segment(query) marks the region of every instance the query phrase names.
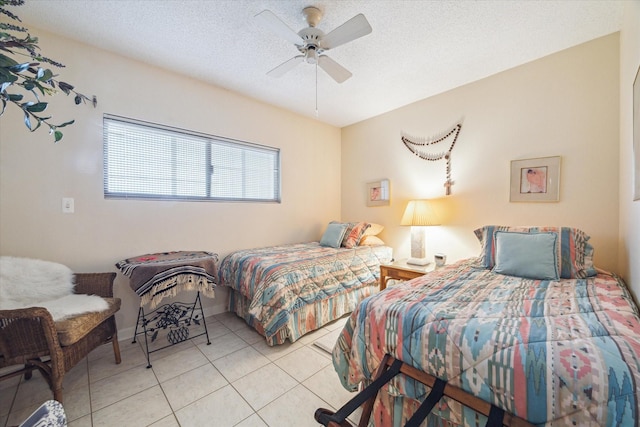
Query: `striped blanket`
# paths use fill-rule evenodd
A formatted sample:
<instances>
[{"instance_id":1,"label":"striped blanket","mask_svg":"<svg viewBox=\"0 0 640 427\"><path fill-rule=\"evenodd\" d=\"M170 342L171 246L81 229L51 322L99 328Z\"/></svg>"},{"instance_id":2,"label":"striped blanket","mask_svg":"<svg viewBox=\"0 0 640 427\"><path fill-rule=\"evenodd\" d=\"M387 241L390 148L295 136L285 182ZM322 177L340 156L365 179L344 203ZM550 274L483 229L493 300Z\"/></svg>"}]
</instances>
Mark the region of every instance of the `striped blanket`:
<instances>
[{"instance_id":1,"label":"striped blanket","mask_svg":"<svg viewBox=\"0 0 640 427\"><path fill-rule=\"evenodd\" d=\"M205 296L213 298L217 272L216 268L217 254L206 252L199 252L178 251L143 255L123 260L115 264L123 274L129 278L131 287L141 298L140 306L150 304L150 309L154 309L164 298L174 296L181 291L190 290L199 291Z\"/></svg>"},{"instance_id":2,"label":"striped blanket","mask_svg":"<svg viewBox=\"0 0 640 427\"><path fill-rule=\"evenodd\" d=\"M594 277L553 281L533 280L501 275L476 266L477 258L460 262L388 289L363 301L352 314L333 349L333 362L344 387L353 391L361 381L369 381L385 352L539 426L639 426L640 349L640 318L626 285L615 275L600 273ZM408 379L396 379L378 395L372 416L373 423L378 426L403 426L426 394L425 386ZM485 418L452 400L443 400L428 417L427 426L484 426Z\"/></svg>"},{"instance_id":3,"label":"striped blanket","mask_svg":"<svg viewBox=\"0 0 640 427\"><path fill-rule=\"evenodd\" d=\"M265 337L269 345L280 344L287 339L293 342L302 335L352 311L359 301L375 292L378 288L379 269L381 262L391 261L392 248L384 246L359 246L351 249L323 247L316 242L237 251L224 258L219 267L219 284L231 287L230 311L234 311Z\"/></svg>"}]
</instances>

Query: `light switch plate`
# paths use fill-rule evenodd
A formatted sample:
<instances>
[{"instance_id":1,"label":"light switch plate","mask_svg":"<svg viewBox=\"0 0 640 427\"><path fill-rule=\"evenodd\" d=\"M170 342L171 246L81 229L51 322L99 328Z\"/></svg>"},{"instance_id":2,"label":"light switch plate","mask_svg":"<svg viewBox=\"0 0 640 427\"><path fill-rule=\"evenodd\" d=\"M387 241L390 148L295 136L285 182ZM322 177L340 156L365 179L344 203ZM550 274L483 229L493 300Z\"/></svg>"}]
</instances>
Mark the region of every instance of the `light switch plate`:
<instances>
[{"instance_id":1,"label":"light switch plate","mask_svg":"<svg viewBox=\"0 0 640 427\"><path fill-rule=\"evenodd\" d=\"M62 212L65 213L74 213L74 199L72 198L63 198L62 201Z\"/></svg>"}]
</instances>

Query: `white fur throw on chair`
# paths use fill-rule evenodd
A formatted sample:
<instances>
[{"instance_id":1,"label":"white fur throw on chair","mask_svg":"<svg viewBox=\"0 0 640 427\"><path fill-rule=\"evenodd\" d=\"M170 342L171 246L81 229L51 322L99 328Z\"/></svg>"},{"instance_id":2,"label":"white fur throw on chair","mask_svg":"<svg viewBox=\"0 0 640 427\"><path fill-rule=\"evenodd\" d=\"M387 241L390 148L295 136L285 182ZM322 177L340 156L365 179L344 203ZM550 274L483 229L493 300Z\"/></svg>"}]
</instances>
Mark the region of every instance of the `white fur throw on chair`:
<instances>
[{"instance_id":1,"label":"white fur throw on chair","mask_svg":"<svg viewBox=\"0 0 640 427\"><path fill-rule=\"evenodd\" d=\"M73 273L68 267L57 263L35 259L0 256L0 309L13 309L39 306L47 309L56 321L79 314L104 310L108 308L108 303L99 296L77 295L73 294L74 285L73 278Z\"/></svg>"}]
</instances>

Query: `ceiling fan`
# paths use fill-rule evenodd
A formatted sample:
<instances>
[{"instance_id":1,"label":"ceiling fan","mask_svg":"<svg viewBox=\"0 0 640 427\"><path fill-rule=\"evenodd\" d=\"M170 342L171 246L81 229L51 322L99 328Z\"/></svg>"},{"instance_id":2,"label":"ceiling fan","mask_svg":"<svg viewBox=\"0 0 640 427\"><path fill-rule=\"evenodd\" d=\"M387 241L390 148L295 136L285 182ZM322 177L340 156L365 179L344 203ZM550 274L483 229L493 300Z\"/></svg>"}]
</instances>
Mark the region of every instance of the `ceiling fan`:
<instances>
[{"instance_id":1,"label":"ceiling fan","mask_svg":"<svg viewBox=\"0 0 640 427\"><path fill-rule=\"evenodd\" d=\"M280 77L300 63L305 62L319 66L337 82L342 83L352 76L352 73L324 53L329 50L371 33L373 29L363 14L358 14L330 32L326 34L316 26L322 18L322 11L315 7L311 6L303 9L302 14L309 26L296 33L270 10L264 10L255 16L259 20L276 34L293 43L300 53L271 70L267 74L274 77Z\"/></svg>"}]
</instances>

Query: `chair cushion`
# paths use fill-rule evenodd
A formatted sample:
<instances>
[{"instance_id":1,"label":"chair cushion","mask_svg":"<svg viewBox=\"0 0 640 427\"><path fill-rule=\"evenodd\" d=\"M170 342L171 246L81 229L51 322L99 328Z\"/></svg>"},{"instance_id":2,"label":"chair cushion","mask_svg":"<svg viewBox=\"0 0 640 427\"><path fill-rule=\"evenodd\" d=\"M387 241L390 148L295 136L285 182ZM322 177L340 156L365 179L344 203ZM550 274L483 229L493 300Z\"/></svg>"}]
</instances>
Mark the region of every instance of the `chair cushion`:
<instances>
[{"instance_id":1,"label":"chair cushion","mask_svg":"<svg viewBox=\"0 0 640 427\"><path fill-rule=\"evenodd\" d=\"M119 310L121 305L121 298L103 298L108 302L109 306L108 310L77 315L54 323L58 334L59 341L61 346L68 346L73 344L82 338L92 330Z\"/></svg>"}]
</instances>

